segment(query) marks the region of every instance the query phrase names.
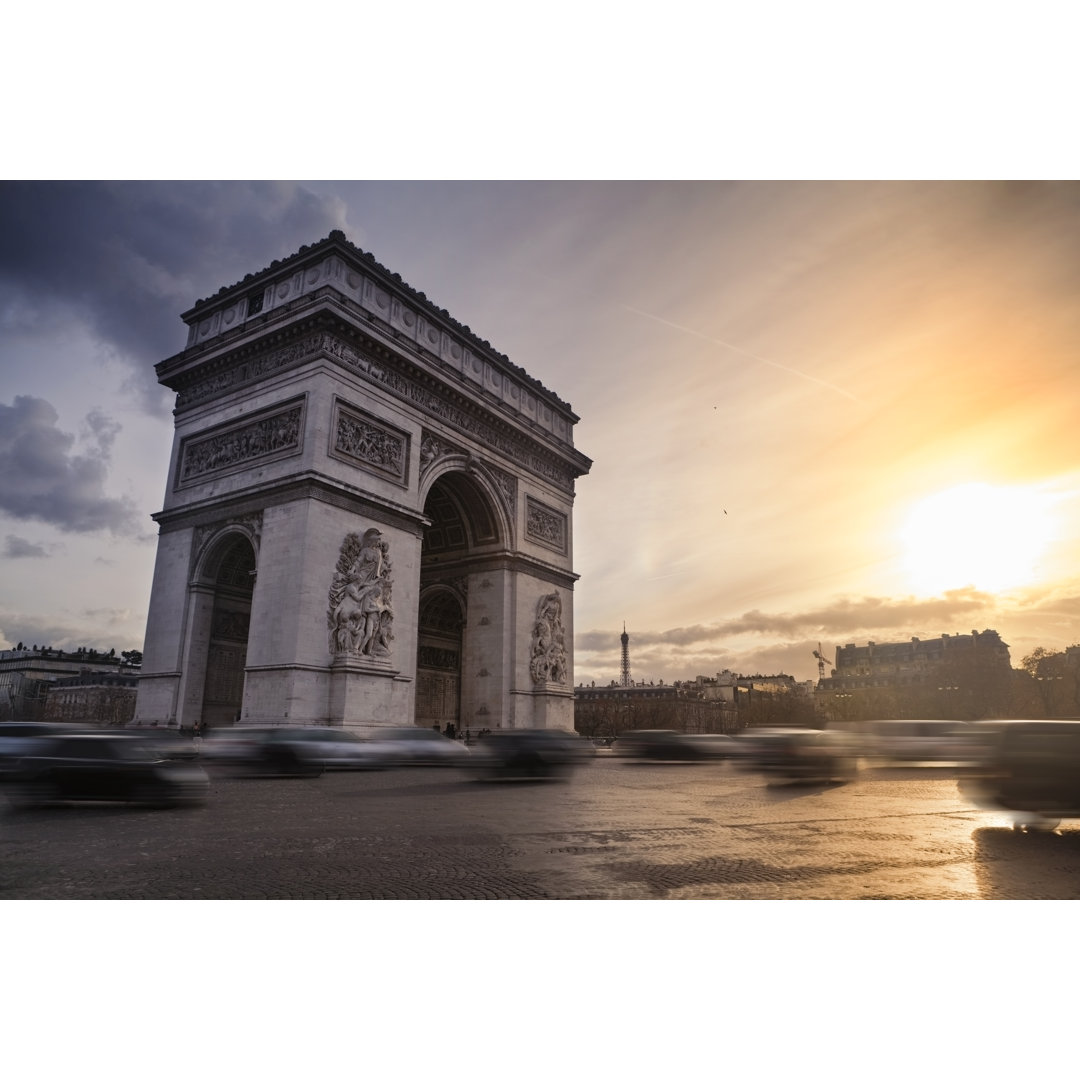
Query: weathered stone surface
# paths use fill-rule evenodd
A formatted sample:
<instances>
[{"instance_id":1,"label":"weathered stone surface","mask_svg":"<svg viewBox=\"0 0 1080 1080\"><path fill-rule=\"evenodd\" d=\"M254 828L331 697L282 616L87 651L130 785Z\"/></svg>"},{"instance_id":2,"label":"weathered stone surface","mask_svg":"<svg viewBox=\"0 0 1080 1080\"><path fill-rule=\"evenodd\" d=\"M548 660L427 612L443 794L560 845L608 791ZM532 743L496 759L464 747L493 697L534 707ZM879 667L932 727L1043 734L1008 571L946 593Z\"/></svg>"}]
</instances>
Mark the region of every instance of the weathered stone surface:
<instances>
[{"instance_id":1,"label":"weathered stone surface","mask_svg":"<svg viewBox=\"0 0 1080 1080\"><path fill-rule=\"evenodd\" d=\"M197 305L184 316L190 328L187 348L156 367L161 382L178 393L174 444L163 509L136 718L143 726L242 723L386 724L417 715L419 612L430 589L448 589L462 600L459 640L432 639L423 655L440 659L440 694L425 696L466 726L572 726L572 510L575 480L592 464L572 446L575 416L568 405L336 233ZM536 604L547 595L560 610L565 647L548 657L543 678L535 676ZM364 536L377 537L379 555L362 553Z\"/></svg>"}]
</instances>

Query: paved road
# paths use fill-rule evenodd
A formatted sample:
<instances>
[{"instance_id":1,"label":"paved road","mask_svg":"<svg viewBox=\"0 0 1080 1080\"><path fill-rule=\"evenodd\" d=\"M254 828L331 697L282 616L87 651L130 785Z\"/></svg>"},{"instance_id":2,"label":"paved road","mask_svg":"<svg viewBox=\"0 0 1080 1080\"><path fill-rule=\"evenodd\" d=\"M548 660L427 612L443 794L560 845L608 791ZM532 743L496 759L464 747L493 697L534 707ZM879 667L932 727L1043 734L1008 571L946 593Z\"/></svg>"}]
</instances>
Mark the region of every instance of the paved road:
<instances>
[{"instance_id":1,"label":"paved road","mask_svg":"<svg viewBox=\"0 0 1080 1080\"><path fill-rule=\"evenodd\" d=\"M688 765L637 764L600 757L564 782L481 782L461 770L436 768L329 774L314 780L212 778L211 796L205 807L158 811L118 806L62 806L26 812L0 811L0 899L158 898L543 899L1080 899L1080 821L1050 834L1015 833L1004 816L973 809L958 796L955 773L947 769L864 770L854 783L821 785L771 784L722 764Z\"/></svg>"}]
</instances>

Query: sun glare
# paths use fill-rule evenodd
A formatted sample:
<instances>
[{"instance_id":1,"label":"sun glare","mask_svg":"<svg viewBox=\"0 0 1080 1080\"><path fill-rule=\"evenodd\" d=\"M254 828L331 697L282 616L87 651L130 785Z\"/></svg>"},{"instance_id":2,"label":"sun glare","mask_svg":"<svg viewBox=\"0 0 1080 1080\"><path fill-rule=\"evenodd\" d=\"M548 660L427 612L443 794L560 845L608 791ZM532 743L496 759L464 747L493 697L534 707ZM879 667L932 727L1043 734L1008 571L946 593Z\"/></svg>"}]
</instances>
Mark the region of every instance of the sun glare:
<instances>
[{"instance_id":1,"label":"sun glare","mask_svg":"<svg viewBox=\"0 0 1080 1080\"><path fill-rule=\"evenodd\" d=\"M915 506L901 534L906 547L905 565L911 584L919 591L930 595L970 585L982 591L998 592L1034 582L1037 563L1052 536L1046 497L1029 488L1001 488L978 482L948 489L927 498Z\"/></svg>"}]
</instances>

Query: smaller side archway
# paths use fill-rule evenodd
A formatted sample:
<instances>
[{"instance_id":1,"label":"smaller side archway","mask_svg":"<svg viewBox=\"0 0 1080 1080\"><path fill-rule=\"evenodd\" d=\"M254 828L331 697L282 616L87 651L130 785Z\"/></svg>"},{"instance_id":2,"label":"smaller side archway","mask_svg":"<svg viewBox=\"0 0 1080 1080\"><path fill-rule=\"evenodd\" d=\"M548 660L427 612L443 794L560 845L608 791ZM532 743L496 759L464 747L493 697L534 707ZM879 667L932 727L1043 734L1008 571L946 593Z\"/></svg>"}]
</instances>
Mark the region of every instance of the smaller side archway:
<instances>
[{"instance_id":1,"label":"smaller side archway","mask_svg":"<svg viewBox=\"0 0 1080 1080\"><path fill-rule=\"evenodd\" d=\"M229 529L212 541L201 558L191 586L192 599L187 637L188 657L180 727L205 728L228 726L235 723L241 715L252 601L256 575L257 557L252 541L245 531Z\"/></svg>"}]
</instances>

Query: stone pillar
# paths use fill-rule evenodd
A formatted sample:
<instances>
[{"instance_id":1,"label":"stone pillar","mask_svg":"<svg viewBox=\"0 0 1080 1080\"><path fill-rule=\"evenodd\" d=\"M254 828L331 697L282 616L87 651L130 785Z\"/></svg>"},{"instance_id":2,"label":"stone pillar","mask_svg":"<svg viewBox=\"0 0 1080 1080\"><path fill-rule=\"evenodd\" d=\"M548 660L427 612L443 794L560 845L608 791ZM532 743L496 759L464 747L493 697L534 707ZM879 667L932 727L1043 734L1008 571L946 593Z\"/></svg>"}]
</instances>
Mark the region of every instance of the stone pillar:
<instances>
[{"instance_id":1,"label":"stone pillar","mask_svg":"<svg viewBox=\"0 0 1080 1080\"><path fill-rule=\"evenodd\" d=\"M180 727L190 729L201 720L214 601L214 589L206 585L194 585L189 592L186 632L184 636L181 658L181 676L178 691L178 708L176 722Z\"/></svg>"}]
</instances>

